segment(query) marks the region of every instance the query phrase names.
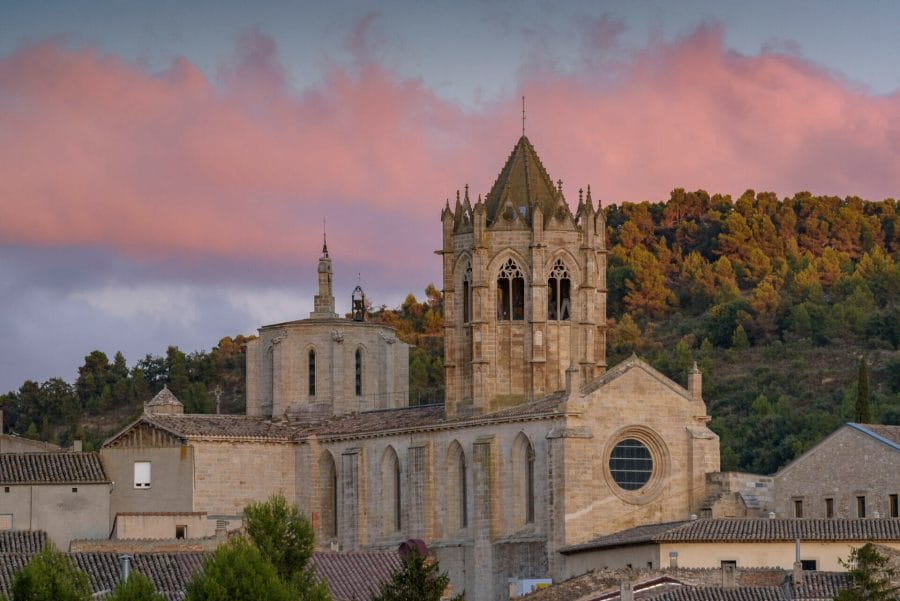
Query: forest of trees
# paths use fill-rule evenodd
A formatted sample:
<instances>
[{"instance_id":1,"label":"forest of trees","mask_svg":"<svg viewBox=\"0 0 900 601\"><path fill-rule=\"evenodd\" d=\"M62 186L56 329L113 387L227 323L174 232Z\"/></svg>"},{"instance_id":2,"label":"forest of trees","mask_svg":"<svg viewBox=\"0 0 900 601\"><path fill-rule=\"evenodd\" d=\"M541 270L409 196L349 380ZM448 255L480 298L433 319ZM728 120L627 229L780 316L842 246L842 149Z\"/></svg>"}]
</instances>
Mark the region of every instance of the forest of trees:
<instances>
[{"instance_id":1,"label":"forest of trees","mask_svg":"<svg viewBox=\"0 0 900 601\"><path fill-rule=\"evenodd\" d=\"M704 373L704 396L722 445L722 468L771 473L845 422L854 420L859 402L860 357L866 366L866 398L872 421L900 424L900 218L895 201L869 202L855 197L841 198L799 193L790 198L748 191L738 198L676 189L667 202L626 203L607 207L609 364L613 365L634 352L683 385L694 360ZM76 434L93 444L139 412L141 405L166 383L191 412L213 412L218 399L222 413L244 410L244 362L241 348L247 337L223 338L212 351L186 354L171 346L164 356L146 356L130 368L119 352L111 360L99 350L88 354L73 386L58 377L43 383L25 382L20 389L0 397L7 427L34 437L66 444ZM396 310L383 307L370 312L370 319L393 325L410 349L410 402L433 403L443 400L443 313L441 291L429 285L421 302L411 294Z\"/></svg>"}]
</instances>

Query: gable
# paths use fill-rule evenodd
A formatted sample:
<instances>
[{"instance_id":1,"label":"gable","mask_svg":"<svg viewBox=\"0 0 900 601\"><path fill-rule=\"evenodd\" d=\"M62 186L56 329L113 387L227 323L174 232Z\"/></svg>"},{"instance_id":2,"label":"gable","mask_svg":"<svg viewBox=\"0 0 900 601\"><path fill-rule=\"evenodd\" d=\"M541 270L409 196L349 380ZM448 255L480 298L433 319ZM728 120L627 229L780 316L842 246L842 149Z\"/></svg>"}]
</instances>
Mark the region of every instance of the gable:
<instances>
[{"instance_id":1,"label":"gable","mask_svg":"<svg viewBox=\"0 0 900 601\"><path fill-rule=\"evenodd\" d=\"M635 355L619 364L601 376L585 384L581 390L582 396L587 397L600 398L609 396L616 397L626 396L633 400L663 398L693 403L690 392L640 359Z\"/></svg>"},{"instance_id":2,"label":"gable","mask_svg":"<svg viewBox=\"0 0 900 601\"><path fill-rule=\"evenodd\" d=\"M186 441L173 433L158 427L143 420L139 420L103 444L104 448L161 448L182 446Z\"/></svg>"}]
</instances>

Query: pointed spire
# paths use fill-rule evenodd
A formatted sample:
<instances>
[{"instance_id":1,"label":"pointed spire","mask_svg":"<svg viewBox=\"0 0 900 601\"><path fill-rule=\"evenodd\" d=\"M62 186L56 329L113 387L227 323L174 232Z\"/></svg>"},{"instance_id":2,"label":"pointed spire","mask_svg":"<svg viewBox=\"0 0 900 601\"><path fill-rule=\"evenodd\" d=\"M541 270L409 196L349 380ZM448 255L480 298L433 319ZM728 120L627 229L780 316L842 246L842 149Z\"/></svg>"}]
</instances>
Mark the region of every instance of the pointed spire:
<instances>
[{"instance_id":1,"label":"pointed spire","mask_svg":"<svg viewBox=\"0 0 900 601\"><path fill-rule=\"evenodd\" d=\"M465 184L465 193L464 197L467 203L469 200L469 185L467 184Z\"/></svg>"},{"instance_id":2,"label":"pointed spire","mask_svg":"<svg viewBox=\"0 0 900 601\"><path fill-rule=\"evenodd\" d=\"M562 193L563 182L560 178L557 182L557 190L559 194L563 194Z\"/></svg>"},{"instance_id":3,"label":"pointed spire","mask_svg":"<svg viewBox=\"0 0 900 601\"><path fill-rule=\"evenodd\" d=\"M591 189L590 185L587 186L586 199L586 204L592 211L593 209L592 198L591 193Z\"/></svg>"},{"instance_id":4,"label":"pointed spire","mask_svg":"<svg viewBox=\"0 0 900 601\"><path fill-rule=\"evenodd\" d=\"M326 224L326 220L327 219L323 218L323 246L322 253L325 258L329 256L327 247Z\"/></svg>"},{"instance_id":5,"label":"pointed spire","mask_svg":"<svg viewBox=\"0 0 900 601\"><path fill-rule=\"evenodd\" d=\"M522 99L522 137L525 137L525 128L526 118L525 101L525 97L523 94Z\"/></svg>"}]
</instances>

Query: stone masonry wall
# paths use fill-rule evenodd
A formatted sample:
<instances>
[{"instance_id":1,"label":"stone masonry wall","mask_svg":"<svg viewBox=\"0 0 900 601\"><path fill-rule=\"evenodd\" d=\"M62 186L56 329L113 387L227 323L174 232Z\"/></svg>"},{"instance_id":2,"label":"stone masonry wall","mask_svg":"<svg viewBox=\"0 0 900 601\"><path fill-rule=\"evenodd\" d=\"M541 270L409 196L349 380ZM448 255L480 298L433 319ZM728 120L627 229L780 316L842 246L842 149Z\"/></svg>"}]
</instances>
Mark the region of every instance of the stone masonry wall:
<instances>
[{"instance_id":1,"label":"stone masonry wall","mask_svg":"<svg viewBox=\"0 0 900 601\"><path fill-rule=\"evenodd\" d=\"M826 518L826 499L833 499L834 518L857 518L857 497L865 497L867 517L874 517L877 513L883 517L889 516L889 495L900 495L900 452L849 426L844 426L826 439L810 452L804 455L775 475L775 493L774 510L778 517L794 517L795 507L794 501L801 501L803 518Z\"/></svg>"},{"instance_id":2,"label":"stone masonry wall","mask_svg":"<svg viewBox=\"0 0 900 601\"><path fill-rule=\"evenodd\" d=\"M195 474L194 485L193 511L207 512L211 518L215 516L240 516L245 506L251 502L264 501L274 493L281 492L289 502L294 502L296 497L295 445L288 443L193 441Z\"/></svg>"}]
</instances>

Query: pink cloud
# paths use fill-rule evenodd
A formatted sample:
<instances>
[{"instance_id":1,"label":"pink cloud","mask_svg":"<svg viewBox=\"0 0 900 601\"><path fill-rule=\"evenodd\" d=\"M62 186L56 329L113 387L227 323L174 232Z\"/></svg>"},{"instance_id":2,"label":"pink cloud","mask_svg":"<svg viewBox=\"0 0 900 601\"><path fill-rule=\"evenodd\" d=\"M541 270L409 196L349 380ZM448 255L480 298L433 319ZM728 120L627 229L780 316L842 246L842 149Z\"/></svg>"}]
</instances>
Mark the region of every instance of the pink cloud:
<instances>
[{"instance_id":1,"label":"pink cloud","mask_svg":"<svg viewBox=\"0 0 900 601\"><path fill-rule=\"evenodd\" d=\"M896 195L900 185L900 95L874 96L838 76L790 54L739 55L724 48L719 29L705 26L681 40L653 45L621 62L603 61L604 43L588 36L587 55L575 72L541 71L524 75L520 90L504 101L469 111L438 97L417 80L403 79L371 58L328 69L320 85L299 93L289 88L272 40L257 31L246 34L213 82L185 58L174 62L164 73L152 73L112 56L50 43L24 48L0 63L0 244L108 246L137 257L192 253L272 259L317 253L320 217L328 215L336 244L344 243L349 260L384 252L386 261L404 260L390 249L392 238L426 230L436 233L443 200L468 181L474 193L487 191L518 135L518 97L525 93L529 105L528 132L553 177L564 178L570 203L577 199L577 188L588 185L606 201L665 199L672 187L703 188L713 192L739 193L747 188L774 190L785 196L801 189L840 195L855 194L875 199ZM611 28L609 23L597 23L596 32Z\"/></svg>"}]
</instances>

